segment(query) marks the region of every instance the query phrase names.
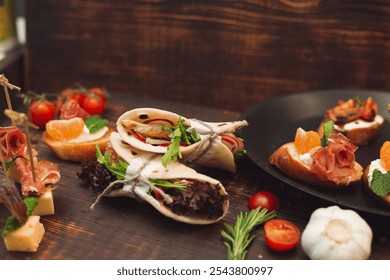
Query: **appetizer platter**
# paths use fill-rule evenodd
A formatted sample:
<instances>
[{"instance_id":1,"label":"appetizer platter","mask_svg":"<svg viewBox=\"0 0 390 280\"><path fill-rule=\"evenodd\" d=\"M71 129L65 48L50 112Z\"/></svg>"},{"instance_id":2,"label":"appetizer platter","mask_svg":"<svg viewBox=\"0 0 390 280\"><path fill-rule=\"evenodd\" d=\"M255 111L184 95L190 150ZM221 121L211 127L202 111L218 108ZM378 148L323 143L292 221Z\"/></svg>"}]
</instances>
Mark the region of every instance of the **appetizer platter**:
<instances>
[{"instance_id":1,"label":"appetizer platter","mask_svg":"<svg viewBox=\"0 0 390 280\"><path fill-rule=\"evenodd\" d=\"M368 144L360 146L355 152L356 160L364 169L371 161L378 158L381 145L390 139L390 125L387 120L390 114L387 107L390 102L390 94L385 92L354 90L329 90L327 91L317 91L291 94L266 100L255 105L246 111L243 116L251 125L245 127L240 135L244 138L248 155L255 163L268 173L285 183L310 194L345 207L390 217L390 209L380 204L364 190L363 180L359 180L347 188L339 189L331 189L314 186L288 176L270 163L269 158L279 147L289 142L293 142L297 128L315 131L323 121L325 112L337 105L340 100L349 100L357 97L362 98L372 98L377 103L379 115L383 116L384 120L377 132L376 137L370 140Z\"/></svg>"},{"instance_id":2,"label":"appetizer platter","mask_svg":"<svg viewBox=\"0 0 390 280\"><path fill-rule=\"evenodd\" d=\"M39 130L31 130L31 143L41 157L56 164L60 170L61 178L55 191L55 214L41 217L40 222L45 227L45 234L35 252L22 252L0 247L0 258L10 259L245 259L388 258L388 243L381 240L388 235L388 230L381 227L383 220L374 215L367 225L357 213L350 215L354 211L330 207L321 196L315 197L294 188L287 189L285 184L261 169L253 160L253 140L265 147L268 143L257 139L267 139L266 134L246 139L248 130L264 125L249 115L161 100L149 99L123 93L112 94L99 120L89 119L72 100L75 93L73 89L60 106L63 116L53 120L46 120ZM334 213L337 217L343 215L345 223L353 222L366 227L365 252L358 256L352 246L348 255L340 242L340 252L337 256L330 254L318 256L310 252L313 248L313 229L308 221L311 214ZM57 152L63 147L81 147L92 141L96 152L94 156L79 149L63 149L63 153ZM9 212L5 204L0 202L0 219L3 226ZM103 132L95 140L89 125L90 121ZM282 138L268 146L270 152L276 150L286 139ZM67 139L60 139L68 129L80 131ZM280 226L286 230L285 238L280 239ZM371 226L376 236L371 249L372 233ZM95 145L102 138L105 145ZM76 122L85 128L77 130ZM329 216L328 223L333 223L335 219ZM304 121L300 126L310 129ZM60 148L52 145L55 139ZM319 114L315 121L322 122ZM371 160L377 159L380 154L373 156ZM81 144L74 140L82 138ZM246 149L249 153L250 159L245 154Z\"/></svg>"}]
</instances>

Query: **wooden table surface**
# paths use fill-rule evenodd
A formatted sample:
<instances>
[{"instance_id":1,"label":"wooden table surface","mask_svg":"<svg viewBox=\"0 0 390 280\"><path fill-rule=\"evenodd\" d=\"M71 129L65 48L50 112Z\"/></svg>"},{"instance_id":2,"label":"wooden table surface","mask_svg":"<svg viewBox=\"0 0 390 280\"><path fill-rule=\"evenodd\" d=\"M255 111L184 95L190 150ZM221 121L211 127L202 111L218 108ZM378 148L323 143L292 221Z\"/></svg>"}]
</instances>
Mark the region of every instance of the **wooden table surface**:
<instances>
[{"instance_id":1,"label":"wooden table surface","mask_svg":"<svg viewBox=\"0 0 390 280\"><path fill-rule=\"evenodd\" d=\"M198 259L227 260L227 250L224 246L220 234L225 222L233 225L239 212L247 210L247 202L250 196L259 190L271 190L279 197L281 205L278 216L293 222L303 231L312 212L318 208L332 205L326 201L297 190L268 175L247 157L237 160L238 170L233 174L213 169L201 169L200 171L221 181L229 194L231 205L228 213L223 220L215 224L203 226L189 225L176 222L161 215L150 206L130 198L104 198L93 212L89 208L95 199L94 193L77 178L76 173L79 169L79 164L57 160L44 142L39 141L42 131L34 133L34 141L39 154L39 158L51 160L60 166L62 178L54 194L56 212L54 215L42 217L41 220L45 227L46 233L36 253L7 252L4 245L0 244L0 259L70 259L77 260L90 259L94 260L103 259L151 259L155 260L174 259L183 260ZM142 98L114 93L108 103L104 116L110 120L112 125L121 114L128 110L139 107L153 107L170 110L187 117L213 121L222 121L239 119L240 113L157 100ZM371 225L374 235L370 259L390 259L390 218L361 212L361 216ZM256 237L249 248L247 259L308 259L300 246L288 252L280 253L274 252L267 248L264 239L263 227L259 226L253 232ZM3 205L0 205L0 226L3 228L8 212ZM6 121L3 117L1 123Z\"/></svg>"}]
</instances>

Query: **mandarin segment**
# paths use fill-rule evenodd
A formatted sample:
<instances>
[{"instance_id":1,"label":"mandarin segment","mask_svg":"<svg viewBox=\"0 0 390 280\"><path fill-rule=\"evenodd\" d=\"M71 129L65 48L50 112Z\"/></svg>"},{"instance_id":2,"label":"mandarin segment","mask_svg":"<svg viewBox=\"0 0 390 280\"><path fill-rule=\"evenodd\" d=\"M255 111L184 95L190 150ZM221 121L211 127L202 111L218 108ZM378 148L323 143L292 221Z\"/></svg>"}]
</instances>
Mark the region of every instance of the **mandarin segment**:
<instances>
[{"instance_id":1,"label":"mandarin segment","mask_svg":"<svg viewBox=\"0 0 390 280\"><path fill-rule=\"evenodd\" d=\"M386 171L389 171L390 169L390 141L385 141L387 142L384 142L380 150L380 157L382 165Z\"/></svg>"},{"instance_id":2,"label":"mandarin segment","mask_svg":"<svg viewBox=\"0 0 390 280\"><path fill-rule=\"evenodd\" d=\"M315 147L320 146L321 142L320 141L320 137L318 133L314 131L306 131L301 128L298 128L296 132L294 143L296 147L298 154L303 154L307 153L312 149Z\"/></svg>"},{"instance_id":3,"label":"mandarin segment","mask_svg":"<svg viewBox=\"0 0 390 280\"><path fill-rule=\"evenodd\" d=\"M47 123L46 126L46 131L49 135L51 137L57 140L62 140L64 141L73 139L79 136L83 132L84 126L84 120L81 118L71 118L73 119L65 120L53 120Z\"/></svg>"}]
</instances>

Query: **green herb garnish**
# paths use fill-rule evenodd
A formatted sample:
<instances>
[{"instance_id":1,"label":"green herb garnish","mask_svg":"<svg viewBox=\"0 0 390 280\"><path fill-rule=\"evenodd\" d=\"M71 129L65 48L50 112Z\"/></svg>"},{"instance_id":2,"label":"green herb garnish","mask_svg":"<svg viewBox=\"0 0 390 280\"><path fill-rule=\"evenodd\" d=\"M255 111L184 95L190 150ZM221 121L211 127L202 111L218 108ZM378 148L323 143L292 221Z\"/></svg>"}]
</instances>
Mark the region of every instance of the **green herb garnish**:
<instances>
[{"instance_id":1,"label":"green herb garnish","mask_svg":"<svg viewBox=\"0 0 390 280\"><path fill-rule=\"evenodd\" d=\"M167 131L172 135L171 139L171 143L167 149L167 151L162 158L162 163L165 168L171 159L175 161L179 161L177 160L183 157L180 152L180 144L183 142L189 145L200 141L200 138L195 130L188 132L187 128L184 124L183 125L184 121L180 116L177 125L171 126L164 126L163 129Z\"/></svg>"},{"instance_id":2,"label":"green herb garnish","mask_svg":"<svg viewBox=\"0 0 390 280\"><path fill-rule=\"evenodd\" d=\"M321 139L321 145L322 147L326 147L328 143L328 140L330 136L334 126L334 122L332 120L328 120L323 126L323 130L324 134L322 138Z\"/></svg>"},{"instance_id":3,"label":"green herb garnish","mask_svg":"<svg viewBox=\"0 0 390 280\"><path fill-rule=\"evenodd\" d=\"M5 226L3 230L2 235L4 238L10 231L14 231L22 226L16 218L12 215L7 218ZM37 206L39 197L31 196L24 198L24 202L27 207L26 216L26 221L30 216L36 206Z\"/></svg>"},{"instance_id":4,"label":"green herb garnish","mask_svg":"<svg viewBox=\"0 0 390 280\"><path fill-rule=\"evenodd\" d=\"M108 120L104 119L99 115L93 115L85 119L85 124L88 129L90 133L94 133L107 126L108 122Z\"/></svg>"},{"instance_id":5,"label":"green herb garnish","mask_svg":"<svg viewBox=\"0 0 390 280\"><path fill-rule=\"evenodd\" d=\"M157 180L152 180L150 181L153 185L158 186L165 188L177 188L183 190L187 189L185 188L187 187L183 184L171 182L166 180L156 179Z\"/></svg>"},{"instance_id":6,"label":"green herb garnish","mask_svg":"<svg viewBox=\"0 0 390 280\"><path fill-rule=\"evenodd\" d=\"M128 166L128 163L122 159L121 158L117 158L114 163L111 159L111 155L107 150L103 155L101 151L99 146L97 144L96 148L97 152L96 153L97 161L105 166L109 171L115 175L118 180L123 180L125 179ZM187 187L185 185L176 183L173 183L167 180L157 179L155 180L150 180L150 183L154 185L166 188L178 188L183 190Z\"/></svg>"},{"instance_id":7,"label":"green herb garnish","mask_svg":"<svg viewBox=\"0 0 390 280\"><path fill-rule=\"evenodd\" d=\"M221 236L228 240L223 243L228 248L228 260L244 260L246 257L248 247L252 241L255 237L254 235L250 236L251 231L257 226L267 221L276 217L277 213L274 211L267 213L268 209L264 208L261 211L259 207L243 214L241 211L237 217L235 225L233 227L226 223L223 223L230 233L230 234L223 230L221 232Z\"/></svg>"},{"instance_id":8,"label":"green herb garnish","mask_svg":"<svg viewBox=\"0 0 390 280\"><path fill-rule=\"evenodd\" d=\"M388 172L384 174L379 171L379 170L376 169L373 171L372 180L370 184L370 187L375 194L379 196L386 196L389 192L390 194L390 172Z\"/></svg>"}]
</instances>

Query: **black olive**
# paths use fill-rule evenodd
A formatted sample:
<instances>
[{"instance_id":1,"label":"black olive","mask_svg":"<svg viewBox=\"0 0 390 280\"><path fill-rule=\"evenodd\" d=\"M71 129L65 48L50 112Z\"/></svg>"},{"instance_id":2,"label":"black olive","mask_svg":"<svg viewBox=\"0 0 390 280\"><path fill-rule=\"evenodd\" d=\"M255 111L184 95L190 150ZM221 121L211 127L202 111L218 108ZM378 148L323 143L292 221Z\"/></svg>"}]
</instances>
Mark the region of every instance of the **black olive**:
<instances>
[{"instance_id":1,"label":"black olive","mask_svg":"<svg viewBox=\"0 0 390 280\"><path fill-rule=\"evenodd\" d=\"M140 116L139 114L139 119L140 119L144 120L149 118L150 117L146 114L141 114Z\"/></svg>"}]
</instances>

